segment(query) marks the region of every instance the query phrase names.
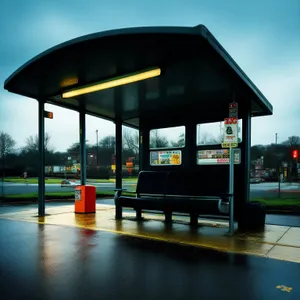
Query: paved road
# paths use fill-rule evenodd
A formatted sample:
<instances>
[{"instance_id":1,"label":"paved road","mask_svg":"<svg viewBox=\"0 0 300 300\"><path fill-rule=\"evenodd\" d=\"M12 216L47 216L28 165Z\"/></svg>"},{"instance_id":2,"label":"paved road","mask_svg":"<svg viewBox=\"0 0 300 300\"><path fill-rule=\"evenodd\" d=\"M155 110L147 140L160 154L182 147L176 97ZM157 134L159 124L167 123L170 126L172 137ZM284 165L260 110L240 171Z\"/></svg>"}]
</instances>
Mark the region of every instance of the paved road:
<instances>
[{"instance_id":1,"label":"paved road","mask_svg":"<svg viewBox=\"0 0 300 300\"><path fill-rule=\"evenodd\" d=\"M5 247L1 247L0 262L0 281L1 299L47 299L51 300L70 299L103 299L107 300L124 299L204 299L261 300L266 299L295 300L300 299L300 264L259 257L218 252L213 250L195 248L134 238L105 232L59 226L38 224L5 220L0 220L0 238L5 241Z\"/></svg>"},{"instance_id":2,"label":"paved road","mask_svg":"<svg viewBox=\"0 0 300 300\"><path fill-rule=\"evenodd\" d=\"M277 191L278 183L262 183L260 184L250 184L250 190L252 198L262 197L271 198L277 196ZM32 184L8 183L4 182L3 189L2 187L2 181L0 184L0 194L2 194L2 189L4 190L4 194L16 194L33 193L38 191L38 184ZM61 188L60 184L46 184L46 192L74 191L74 187L65 187ZM115 187L115 183L97 183L93 185L95 185L98 191L112 191ZM300 184L282 184L281 187L282 191L286 192L291 191L297 191L300 193ZM131 182L127 181L123 183L123 187L131 191L135 191L136 181Z\"/></svg>"},{"instance_id":3,"label":"paved road","mask_svg":"<svg viewBox=\"0 0 300 300\"><path fill-rule=\"evenodd\" d=\"M254 184L250 184L250 189L253 190L275 191L278 191L279 186L278 182L265 182L267 183ZM280 189L285 192L293 192L295 191L300 192L300 183L281 183L280 185Z\"/></svg>"}]
</instances>

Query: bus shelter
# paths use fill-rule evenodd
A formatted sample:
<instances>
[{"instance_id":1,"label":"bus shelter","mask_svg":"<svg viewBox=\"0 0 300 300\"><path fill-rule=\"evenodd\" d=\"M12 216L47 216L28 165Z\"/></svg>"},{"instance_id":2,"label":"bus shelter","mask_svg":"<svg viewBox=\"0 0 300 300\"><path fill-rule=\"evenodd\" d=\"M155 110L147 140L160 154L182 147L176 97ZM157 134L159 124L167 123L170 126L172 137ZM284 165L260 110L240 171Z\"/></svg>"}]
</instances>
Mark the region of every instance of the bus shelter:
<instances>
[{"instance_id":1,"label":"bus shelter","mask_svg":"<svg viewBox=\"0 0 300 300\"><path fill-rule=\"evenodd\" d=\"M45 212L44 124L44 105L48 103L78 111L80 127L81 184L86 185L86 175L85 116L88 114L113 121L116 127L116 188L122 188L122 124L139 130L140 140L140 170L183 169L187 170L202 169L203 177L208 178L212 187L222 181L228 181L228 165L203 163L203 153L207 150L215 150L222 149L221 144L199 144L196 137L198 125L223 121L228 115L228 105L233 102L238 103L238 117L241 123L241 138L238 143L239 161L235 166L235 210L237 217L242 206L249 201L250 152L251 140L251 117L271 115L273 109L270 103L230 56L205 26L200 25L193 27L151 27L131 28L101 32L73 39L52 48L33 58L18 69L5 81L4 88L10 92L36 99L38 104L39 159L40 163L39 182L39 216L43 216ZM176 150L180 157L179 163L160 164L155 158L161 149L150 149L150 130L177 126L184 126L185 143L179 147L170 147L169 151ZM201 176L194 181L201 185Z\"/></svg>"}]
</instances>

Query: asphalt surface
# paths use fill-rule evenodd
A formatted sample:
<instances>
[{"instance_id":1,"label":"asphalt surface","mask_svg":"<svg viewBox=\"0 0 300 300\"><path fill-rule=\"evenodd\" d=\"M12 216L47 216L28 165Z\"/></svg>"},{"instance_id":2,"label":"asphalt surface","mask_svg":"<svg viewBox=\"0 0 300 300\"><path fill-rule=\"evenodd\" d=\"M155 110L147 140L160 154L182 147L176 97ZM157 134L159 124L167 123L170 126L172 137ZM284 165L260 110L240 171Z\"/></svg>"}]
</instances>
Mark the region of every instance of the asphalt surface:
<instances>
[{"instance_id":1,"label":"asphalt surface","mask_svg":"<svg viewBox=\"0 0 300 300\"><path fill-rule=\"evenodd\" d=\"M0 283L1 299L5 300L24 299L53 299L57 300L64 299L102 299L106 300L113 299L207 299L255 300L284 299L296 300L300 298L300 264L252 256L219 252L212 250L189 247L135 238L104 232L50 225L44 225L6 220L0 220L1 251L0 258Z\"/></svg>"},{"instance_id":2,"label":"asphalt surface","mask_svg":"<svg viewBox=\"0 0 300 300\"><path fill-rule=\"evenodd\" d=\"M268 198L272 198L277 197L278 193L278 183L262 183L260 184L250 184L250 194L251 198L257 198L261 197ZM0 184L0 194L18 194L33 193L38 192L38 185L36 184L11 183L4 182L4 186L2 182ZM74 186L62 188L60 184L46 184L46 192L74 191ZM97 191L113 191L115 187L115 183L89 183L96 186ZM300 184L293 184L285 183L281 185L281 191L285 193L291 191L300 193ZM136 181L131 182L127 181L123 183L123 187L131 191L135 191Z\"/></svg>"}]
</instances>

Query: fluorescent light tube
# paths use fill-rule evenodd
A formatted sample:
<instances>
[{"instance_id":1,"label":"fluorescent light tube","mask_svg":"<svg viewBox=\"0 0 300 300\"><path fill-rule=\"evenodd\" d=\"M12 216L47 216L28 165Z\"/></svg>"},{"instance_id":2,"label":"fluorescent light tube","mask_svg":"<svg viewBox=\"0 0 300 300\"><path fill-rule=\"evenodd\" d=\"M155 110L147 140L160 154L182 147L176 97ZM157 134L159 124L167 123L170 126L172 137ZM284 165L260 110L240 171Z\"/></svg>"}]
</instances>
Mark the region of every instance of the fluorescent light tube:
<instances>
[{"instance_id":1,"label":"fluorescent light tube","mask_svg":"<svg viewBox=\"0 0 300 300\"><path fill-rule=\"evenodd\" d=\"M67 91L62 93L62 98L70 98L85 94L94 92L119 86L140 81L159 76L161 73L161 69L159 68L149 70L133 74L126 75L115 79L108 80L104 82L99 83L92 85L74 89Z\"/></svg>"}]
</instances>

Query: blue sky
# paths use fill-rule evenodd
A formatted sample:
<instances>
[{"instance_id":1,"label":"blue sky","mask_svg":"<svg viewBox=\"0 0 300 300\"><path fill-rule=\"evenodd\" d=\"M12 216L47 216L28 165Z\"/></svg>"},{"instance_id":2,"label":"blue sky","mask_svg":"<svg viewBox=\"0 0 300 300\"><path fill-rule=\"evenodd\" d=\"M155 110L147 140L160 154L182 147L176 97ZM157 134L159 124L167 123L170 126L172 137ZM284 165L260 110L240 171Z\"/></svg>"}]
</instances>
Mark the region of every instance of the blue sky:
<instances>
[{"instance_id":1,"label":"blue sky","mask_svg":"<svg viewBox=\"0 0 300 300\"><path fill-rule=\"evenodd\" d=\"M10 133L17 142L17 146L22 147L27 136L37 133L37 104L34 100L9 93L3 89L4 80L14 71L25 62L48 48L70 39L94 32L125 27L146 26L193 26L204 23L273 105L274 116L252 119L252 144L273 142L277 131L280 142L292 135L300 135L300 0L225 1L221 0L150 1L125 0L109 1L21 0L2 0L0 12L0 34L1 38L0 57L0 130ZM46 121L46 130L52 135L52 143L57 150L64 150L72 143L78 141L78 118L77 113L48 105L48 109L54 112L55 119ZM91 117L87 117L87 138L91 143L95 143L95 130L99 129L99 135L114 134L114 127L112 123Z\"/></svg>"}]
</instances>

